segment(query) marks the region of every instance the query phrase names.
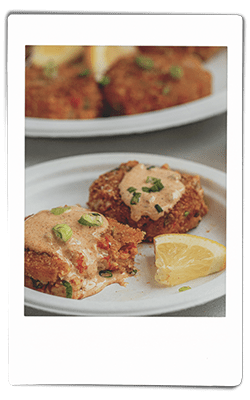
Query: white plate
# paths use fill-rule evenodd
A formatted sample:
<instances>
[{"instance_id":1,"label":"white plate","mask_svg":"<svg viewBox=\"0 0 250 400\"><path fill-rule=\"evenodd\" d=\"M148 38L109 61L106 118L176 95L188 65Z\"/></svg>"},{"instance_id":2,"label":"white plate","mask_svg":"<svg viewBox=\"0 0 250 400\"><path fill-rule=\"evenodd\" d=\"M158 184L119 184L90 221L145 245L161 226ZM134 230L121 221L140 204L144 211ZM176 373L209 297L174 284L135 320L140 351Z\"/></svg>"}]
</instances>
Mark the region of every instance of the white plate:
<instances>
[{"instance_id":1,"label":"white plate","mask_svg":"<svg viewBox=\"0 0 250 400\"><path fill-rule=\"evenodd\" d=\"M212 73L213 81L212 95L206 97L199 100L162 110L135 115L104 118L89 120L56 120L33 118L26 118L25 125L26 137L87 137L98 136L117 135L148 132L183 125L205 119L222 113L227 110L227 51L223 50L222 52L216 55L209 61L204 63L206 68Z\"/></svg>"},{"instance_id":2,"label":"white plate","mask_svg":"<svg viewBox=\"0 0 250 400\"><path fill-rule=\"evenodd\" d=\"M209 208L209 212L203 219L197 228L191 231L192 234L209 238L217 241L225 245L226 239L226 177L225 173L203 165L192 162L170 157L137 153L103 153L65 158L40 164L26 169L26 216L44 209L49 209L63 204L73 205L77 203L86 206L89 186L99 175L115 168L122 162L133 160L149 164L162 166L166 162L174 169L193 174L199 174ZM189 282L190 290L182 292L177 291L181 285L170 288L166 288L157 284L154 279L154 252L152 244L141 244L138 249L140 254L136 258L136 265L140 272L136 276L127 279L128 284L125 288L115 284L106 288L101 292L91 297L81 300L75 300L63 298L41 293L25 288L25 305L41 310L67 315L122 316L138 316L155 315L184 309L205 303L224 295L226 286L225 271Z\"/></svg>"}]
</instances>

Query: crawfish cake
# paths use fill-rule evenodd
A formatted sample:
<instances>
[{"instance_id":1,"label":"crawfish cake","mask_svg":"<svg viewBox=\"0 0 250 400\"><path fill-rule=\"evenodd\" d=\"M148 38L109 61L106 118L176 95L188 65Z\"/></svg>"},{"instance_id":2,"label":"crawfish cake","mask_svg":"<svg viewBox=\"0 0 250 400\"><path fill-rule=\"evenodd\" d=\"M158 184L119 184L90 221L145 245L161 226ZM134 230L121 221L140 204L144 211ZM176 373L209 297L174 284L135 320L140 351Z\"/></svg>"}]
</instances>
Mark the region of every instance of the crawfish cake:
<instances>
[{"instance_id":1,"label":"crawfish cake","mask_svg":"<svg viewBox=\"0 0 250 400\"><path fill-rule=\"evenodd\" d=\"M174 53L178 53L180 55L195 55L199 57L202 61L206 61L219 52L223 49L223 47L217 46L138 46L139 50L141 53L150 55L151 54L158 54L165 55L166 57Z\"/></svg>"},{"instance_id":2,"label":"crawfish cake","mask_svg":"<svg viewBox=\"0 0 250 400\"><path fill-rule=\"evenodd\" d=\"M140 54L125 56L117 60L107 71L101 81L102 92L106 103L114 115L131 115L160 110L170 107L179 105L200 99L211 94L212 90L212 74L204 68L199 58L188 54L183 54L180 52L171 52L167 55L155 52L148 54Z\"/></svg>"},{"instance_id":3,"label":"crawfish cake","mask_svg":"<svg viewBox=\"0 0 250 400\"><path fill-rule=\"evenodd\" d=\"M125 286L124 279L135 274L134 262L138 243L142 241L144 234L141 230L122 225L115 220L75 205L54 208L50 210L41 211L26 218L25 223L25 286L41 292L53 295L75 299L81 299L96 294L109 284L116 283Z\"/></svg>"},{"instance_id":4,"label":"crawfish cake","mask_svg":"<svg viewBox=\"0 0 250 400\"><path fill-rule=\"evenodd\" d=\"M130 225L131 227L141 229L145 234L144 241L152 242L154 237L161 234L170 233L184 233L196 227L204 215L208 212L208 208L204 200L204 194L200 182L200 177L171 170L167 164L163 165L162 167L148 166L136 161L131 161L121 164L118 168L102 175L90 185L88 205L91 209L101 213L107 217L114 218L121 223Z\"/></svg>"},{"instance_id":5,"label":"crawfish cake","mask_svg":"<svg viewBox=\"0 0 250 400\"><path fill-rule=\"evenodd\" d=\"M103 101L101 92L90 70L81 63L65 63L58 66L54 62L50 62L44 66L39 66L31 64L25 67L25 117L57 119L91 119L100 117L102 115Z\"/></svg>"}]
</instances>

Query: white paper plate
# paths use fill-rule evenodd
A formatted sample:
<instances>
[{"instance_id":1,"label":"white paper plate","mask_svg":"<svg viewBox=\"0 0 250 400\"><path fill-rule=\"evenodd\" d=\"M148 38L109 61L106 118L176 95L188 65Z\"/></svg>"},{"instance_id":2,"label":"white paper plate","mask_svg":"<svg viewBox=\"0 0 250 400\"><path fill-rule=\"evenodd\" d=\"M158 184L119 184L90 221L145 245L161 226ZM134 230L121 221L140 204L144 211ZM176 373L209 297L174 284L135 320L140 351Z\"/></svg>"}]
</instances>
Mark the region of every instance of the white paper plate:
<instances>
[{"instance_id":1,"label":"white paper plate","mask_svg":"<svg viewBox=\"0 0 250 400\"><path fill-rule=\"evenodd\" d=\"M222 52L216 55L204 65L212 73L213 79L213 84L212 95L206 97L199 100L162 110L135 115L94 119L92 120L56 120L33 118L26 118L25 125L26 136L31 137L88 137L140 133L169 128L186 124L209 118L227 111L227 51L223 50Z\"/></svg>"},{"instance_id":2,"label":"white paper plate","mask_svg":"<svg viewBox=\"0 0 250 400\"><path fill-rule=\"evenodd\" d=\"M199 174L209 208L209 212L203 219L197 228L191 231L192 234L209 238L217 241L222 244L226 245L226 175L222 172L200 164L175 158L137 153L105 153L65 158L40 164L26 169L26 216L39 211L66 204L71 205L78 203L85 207L88 199L88 190L91 183L101 174L117 167L120 163L132 160L160 166L167 162L174 169L193 174ZM185 309L208 302L224 295L226 286L225 271L189 282L190 290L182 292L177 291L183 285L167 288L157 284L154 279L154 252L152 244L141 244L138 249L140 254L136 258L136 267L140 270L136 276L127 279L128 284L125 288L115 284L106 288L101 292L91 297L80 300L67 299L37 292L33 290L25 288L25 305L41 310L67 315L108 316L140 316L155 315Z\"/></svg>"}]
</instances>

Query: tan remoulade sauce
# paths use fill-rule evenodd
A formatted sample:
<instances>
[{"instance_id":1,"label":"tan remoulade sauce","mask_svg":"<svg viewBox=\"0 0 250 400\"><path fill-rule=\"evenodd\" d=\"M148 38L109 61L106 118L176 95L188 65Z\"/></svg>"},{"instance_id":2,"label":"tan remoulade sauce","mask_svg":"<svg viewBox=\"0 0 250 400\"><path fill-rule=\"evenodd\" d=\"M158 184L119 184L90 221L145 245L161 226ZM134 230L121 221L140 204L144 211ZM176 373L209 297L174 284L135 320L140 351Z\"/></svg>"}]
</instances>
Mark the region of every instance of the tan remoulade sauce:
<instances>
[{"instance_id":1,"label":"tan remoulade sauce","mask_svg":"<svg viewBox=\"0 0 250 400\"><path fill-rule=\"evenodd\" d=\"M131 213L131 219L138 222L142 216L147 216L156 221L172 208L178 202L185 190L185 187L181 181L180 182L181 176L178 172L172 171L166 163L162 168L156 167L147 167L143 164L140 163L127 172L124 176L119 185L120 194L123 201L126 205L130 207Z\"/></svg>"}]
</instances>

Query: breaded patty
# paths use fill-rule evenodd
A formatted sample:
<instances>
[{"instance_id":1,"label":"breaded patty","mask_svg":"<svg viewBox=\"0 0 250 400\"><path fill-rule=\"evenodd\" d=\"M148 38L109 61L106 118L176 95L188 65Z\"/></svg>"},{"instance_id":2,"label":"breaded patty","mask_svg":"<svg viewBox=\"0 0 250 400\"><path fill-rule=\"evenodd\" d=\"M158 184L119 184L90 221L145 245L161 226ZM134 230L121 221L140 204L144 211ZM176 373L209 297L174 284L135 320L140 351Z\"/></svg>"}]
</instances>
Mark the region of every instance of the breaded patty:
<instances>
[{"instance_id":1,"label":"breaded patty","mask_svg":"<svg viewBox=\"0 0 250 400\"><path fill-rule=\"evenodd\" d=\"M193 101L202 98L211 94L212 86L212 77L210 72L206 71L197 57L193 56L184 56L177 53L173 53L167 57L163 55L153 53L148 56L141 55L124 57L115 62L105 74L103 93L105 100L113 111L113 115L129 115L159 110Z\"/></svg>"},{"instance_id":2,"label":"breaded patty","mask_svg":"<svg viewBox=\"0 0 250 400\"><path fill-rule=\"evenodd\" d=\"M94 213L79 206L65 206L50 210L42 211L26 218L25 225L25 286L41 292L64 297L79 299L90 296L99 292L106 286L116 282L124 286L124 279L135 274L134 263L138 243L142 241L144 234L141 230L122 225L115 220L103 216L98 213Z\"/></svg>"},{"instance_id":3,"label":"breaded patty","mask_svg":"<svg viewBox=\"0 0 250 400\"><path fill-rule=\"evenodd\" d=\"M144 54L159 54L163 55L168 56L174 53L174 52L180 55L195 55L199 56L202 61L206 61L214 55L221 51L223 47L217 46L138 46L139 50Z\"/></svg>"},{"instance_id":4,"label":"breaded patty","mask_svg":"<svg viewBox=\"0 0 250 400\"><path fill-rule=\"evenodd\" d=\"M25 72L25 117L58 119L91 119L99 117L102 115L103 102L101 93L98 86L89 70L80 64L63 64L58 67L50 63L46 67L42 67L33 65L27 66Z\"/></svg>"},{"instance_id":5,"label":"breaded patty","mask_svg":"<svg viewBox=\"0 0 250 400\"><path fill-rule=\"evenodd\" d=\"M114 218L121 223L129 225L134 228L138 228L145 232L144 241L151 242L156 235L167 233L184 233L196 227L208 210L207 206L204 201L203 192L200 183L200 178L198 175L194 176L187 174L179 174L178 183L181 183L183 188L180 197L172 207L164 212L164 201L160 204L153 204L159 213L158 219L154 217L154 221L149 215L143 215L138 219L132 218L133 207L137 207L142 201L142 197L148 196L148 203L156 196L156 192L150 192L150 187L151 183L147 184L149 193L144 193L145 188L137 187L133 188L133 185L127 189L132 199L130 205L125 204L121 196L120 185L124 182L125 178L135 167L140 164L136 161L131 161L121 164L118 168L102 175L96 180L92 184L89 190L89 195L88 206L92 209L97 211L108 217ZM147 173L151 173L151 177L155 175L152 168L148 166ZM159 195L164 191L158 186ZM164 165L161 169L168 169L168 166ZM133 198L139 203L133 203ZM176 189L173 194L173 198L175 197ZM137 197L135 193L139 193Z\"/></svg>"}]
</instances>

